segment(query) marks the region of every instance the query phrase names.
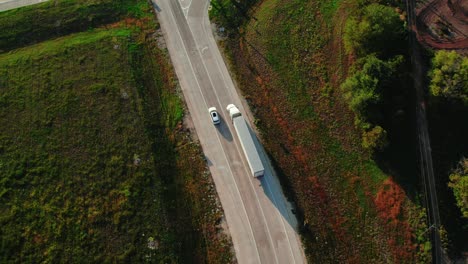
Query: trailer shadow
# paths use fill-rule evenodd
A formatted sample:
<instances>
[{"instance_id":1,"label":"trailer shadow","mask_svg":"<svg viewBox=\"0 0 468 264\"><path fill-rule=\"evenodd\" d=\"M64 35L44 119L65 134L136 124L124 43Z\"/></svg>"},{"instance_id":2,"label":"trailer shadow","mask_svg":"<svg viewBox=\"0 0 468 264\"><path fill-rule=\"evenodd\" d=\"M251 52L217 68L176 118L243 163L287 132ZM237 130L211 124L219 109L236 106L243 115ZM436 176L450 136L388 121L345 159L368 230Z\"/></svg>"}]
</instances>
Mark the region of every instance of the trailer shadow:
<instances>
[{"instance_id":1,"label":"trailer shadow","mask_svg":"<svg viewBox=\"0 0 468 264\"><path fill-rule=\"evenodd\" d=\"M264 176L254 178L254 182L258 182L258 183L262 188L265 194L286 222L288 222L291 227L298 232L299 228L298 222L295 209L291 202L289 202L283 192L282 187L279 180L267 155L264 149L256 135L253 131L247 122L247 126L252 137L256 148L259 153L260 158L265 169Z\"/></svg>"}]
</instances>

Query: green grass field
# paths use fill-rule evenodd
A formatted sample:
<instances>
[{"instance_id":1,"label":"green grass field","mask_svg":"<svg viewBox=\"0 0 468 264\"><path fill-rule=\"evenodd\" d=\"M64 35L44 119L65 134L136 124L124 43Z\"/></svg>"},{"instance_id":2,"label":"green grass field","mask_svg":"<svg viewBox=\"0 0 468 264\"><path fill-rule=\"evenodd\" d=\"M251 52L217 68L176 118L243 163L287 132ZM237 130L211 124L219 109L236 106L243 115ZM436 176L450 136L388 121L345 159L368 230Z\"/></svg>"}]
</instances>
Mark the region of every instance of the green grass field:
<instances>
[{"instance_id":1,"label":"green grass field","mask_svg":"<svg viewBox=\"0 0 468 264\"><path fill-rule=\"evenodd\" d=\"M115 30L83 33L40 44L0 56L0 72L3 77L0 109L1 149L0 168L2 177L1 194L2 211L1 215L3 260L18 262L41 262L74 261L87 262L123 260L130 257L142 260L146 254L153 253L155 260L174 255L174 236L165 229L166 223L161 194L161 173L155 169L161 159L167 159L152 153L152 143L167 149L169 143L161 130L158 138L151 138L146 129L145 118L152 115L159 118L154 121L164 126L164 116L159 111L142 105L141 93L133 76L130 30ZM159 239L161 250L153 252L147 247L149 237Z\"/></svg>"},{"instance_id":2,"label":"green grass field","mask_svg":"<svg viewBox=\"0 0 468 264\"><path fill-rule=\"evenodd\" d=\"M175 90L177 82L167 57L153 38L145 40L146 34L154 34L156 24L147 2L121 1L130 16L124 21L79 33L68 34L75 31L64 25L64 37L48 36L53 39L0 54L0 226L0 263L188 263L227 263L231 261L230 241L221 233L219 224L222 213L199 146L193 143L181 127L184 107ZM40 4L37 10L32 7L1 13L0 22L15 20L17 12L45 12L44 17L53 16L57 10ZM91 12L90 6L82 5L83 13ZM75 1L61 1L60 4L75 5ZM13 42L22 47L26 42ZM43 35L33 42L43 41Z\"/></svg>"}]
</instances>

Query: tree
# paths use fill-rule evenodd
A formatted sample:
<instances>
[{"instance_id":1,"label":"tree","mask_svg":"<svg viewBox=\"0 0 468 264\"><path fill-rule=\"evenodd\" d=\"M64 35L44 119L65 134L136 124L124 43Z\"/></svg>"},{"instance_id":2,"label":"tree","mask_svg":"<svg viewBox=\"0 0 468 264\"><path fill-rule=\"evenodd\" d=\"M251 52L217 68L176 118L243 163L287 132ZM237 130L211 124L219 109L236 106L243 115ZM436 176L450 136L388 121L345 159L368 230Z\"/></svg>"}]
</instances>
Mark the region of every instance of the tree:
<instances>
[{"instance_id":1,"label":"tree","mask_svg":"<svg viewBox=\"0 0 468 264\"><path fill-rule=\"evenodd\" d=\"M386 58L394 56L400 50L405 46L405 34L404 22L400 19L400 15L391 7L378 4L369 4L364 10L361 17L352 17L348 19L345 26L344 41L346 51L349 53L353 52L360 56L364 56L368 54L375 53L382 57Z\"/></svg>"},{"instance_id":2,"label":"tree","mask_svg":"<svg viewBox=\"0 0 468 264\"><path fill-rule=\"evenodd\" d=\"M432 61L432 69L429 73L431 80L429 88L432 95L438 97L442 97L450 99L456 99L461 100L464 104L468 104L468 57L460 55L454 51L448 51L442 50L437 52Z\"/></svg>"},{"instance_id":3,"label":"tree","mask_svg":"<svg viewBox=\"0 0 468 264\"><path fill-rule=\"evenodd\" d=\"M366 129L371 128L366 122L371 122L375 123L378 121L380 114L378 110L378 106L381 102L384 89L391 88L391 84L398 65L402 62L403 58L399 56L387 61L380 60L374 55L370 55L358 61L357 66L362 68L354 73L354 74L347 78L341 86L344 91L345 99L347 99L350 107L357 115L357 123Z\"/></svg>"},{"instance_id":4,"label":"tree","mask_svg":"<svg viewBox=\"0 0 468 264\"><path fill-rule=\"evenodd\" d=\"M372 103L378 103L380 100L380 96L376 92L378 85L379 80L375 76L369 75L365 70L360 71L348 79L343 83L342 87L345 91L345 97L349 100L350 108L355 112L364 114L368 105Z\"/></svg>"},{"instance_id":5,"label":"tree","mask_svg":"<svg viewBox=\"0 0 468 264\"><path fill-rule=\"evenodd\" d=\"M237 31L240 26L246 21L250 19L249 15L249 11L252 6L257 2L256 0L252 1L225 0L224 0L214 0L210 2L213 8L211 14L225 27L233 31Z\"/></svg>"},{"instance_id":6,"label":"tree","mask_svg":"<svg viewBox=\"0 0 468 264\"><path fill-rule=\"evenodd\" d=\"M460 209L462 213L463 217L468 218L468 158L463 158L460 162L458 167L452 173L449 177L450 181L448 184L449 187L452 188L456 201L457 205Z\"/></svg>"}]
</instances>

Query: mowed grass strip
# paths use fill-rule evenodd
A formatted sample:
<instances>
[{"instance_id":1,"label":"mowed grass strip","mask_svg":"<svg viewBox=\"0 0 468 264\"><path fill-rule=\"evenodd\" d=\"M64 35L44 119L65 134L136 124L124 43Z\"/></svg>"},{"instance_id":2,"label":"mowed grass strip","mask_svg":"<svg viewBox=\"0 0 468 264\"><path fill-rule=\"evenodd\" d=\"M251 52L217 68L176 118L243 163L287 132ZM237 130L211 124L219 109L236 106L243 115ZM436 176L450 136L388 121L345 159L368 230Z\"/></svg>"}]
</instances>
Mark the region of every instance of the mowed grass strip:
<instances>
[{"instance_id":1,"label":"mowed grass strip","mask_svg":"<svg viewBox=\"0 0 468 264\"><path fill-rule=\"evenodd\" d=\"M14 263L65 262L82 263L162 261L166 262L177 261L174 233L165 210L161 174L172 175L176 157L171 151L173 143L165 135L167 110L162 108L157 84L164 86L161 70L147 66L152 75L152 86L140 86L141 80L136 79L132 53L141 48L134 44L129 29L115 29L108 31L86 32L0 55L0 193L0 258L2 263ZM151 103L142 103L142 92L153 95ZM149 134L148 127L157 128ZM156 147L162 151L155 152Z\"/></svg>"}]
</instances>

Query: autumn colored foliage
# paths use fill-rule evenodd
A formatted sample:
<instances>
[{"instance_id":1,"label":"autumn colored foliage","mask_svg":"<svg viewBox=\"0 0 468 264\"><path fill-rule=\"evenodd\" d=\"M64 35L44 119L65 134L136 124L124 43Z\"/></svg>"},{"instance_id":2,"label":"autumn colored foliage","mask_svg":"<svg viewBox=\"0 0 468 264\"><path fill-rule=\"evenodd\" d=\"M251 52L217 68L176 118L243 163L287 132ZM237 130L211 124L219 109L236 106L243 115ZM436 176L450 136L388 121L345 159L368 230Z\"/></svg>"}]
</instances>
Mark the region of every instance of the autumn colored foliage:
<instances>
[{"instance_id":1,"label":"autumn colored foliage","mask_svg":"<svg viewBox=\"0 0 468 264\"><path fill-rule=\"evenodd\" d=\"M409 259L414 252L417 246L412 243L413 233L409 225L405 220L405 209L404 204L407 198L402 188L390 178L386 179L376 195L374 202L378 212L378 215L387 232L391 234L391 238L387 241L394 258L394 263L399 263L399 260Z\"/></svg>"}]
</instances>

